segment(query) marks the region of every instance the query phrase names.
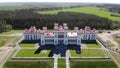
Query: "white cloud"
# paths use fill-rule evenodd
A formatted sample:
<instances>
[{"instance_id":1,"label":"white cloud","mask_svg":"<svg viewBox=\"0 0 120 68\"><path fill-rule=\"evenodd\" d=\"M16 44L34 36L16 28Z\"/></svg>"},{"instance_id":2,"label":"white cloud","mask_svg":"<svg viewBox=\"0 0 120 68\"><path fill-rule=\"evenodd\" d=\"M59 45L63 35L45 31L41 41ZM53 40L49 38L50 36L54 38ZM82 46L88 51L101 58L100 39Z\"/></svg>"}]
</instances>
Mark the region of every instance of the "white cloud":
<instances>
[{"instance_id":1,"label":"white cloud","mask_svg":"<svg viewBox=\"0 0 120 68\"><path fill-rule=\"evenodd\" d=\"M120 0L0 0L0 2L82 2L95 3L115 3L120 4Z\"/></svg>"}]
</instances>

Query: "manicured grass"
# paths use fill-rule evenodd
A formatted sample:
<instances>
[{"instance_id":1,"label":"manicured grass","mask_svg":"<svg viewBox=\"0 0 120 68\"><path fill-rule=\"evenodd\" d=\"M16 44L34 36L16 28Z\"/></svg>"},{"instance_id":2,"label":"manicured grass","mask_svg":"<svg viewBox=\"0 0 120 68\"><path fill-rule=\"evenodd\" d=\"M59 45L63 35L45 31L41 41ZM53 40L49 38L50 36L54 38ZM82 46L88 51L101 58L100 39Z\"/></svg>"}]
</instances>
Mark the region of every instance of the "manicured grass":
<instances>
[{"instance_id":1,"label":"manicured grass","mask_svg":"<svg viewBox=\"0 0 120 68\"><path fill-rule=\"evenodd\" d=\"M58 68L66 68L66 60L64 59L58 59Z\"/></svg>"},{"instance_id":2,"label":"manicured grass","mask_svg":"<svg viewBox=\"0 0 120 68\"><path fill-rule=\"evenodd\" d=\"M3 68L54 68L53 60L49 60L45 61L7 61L4 66Z\"/></svg>"},{"instance_id":3,"label":"manicured grass","mask_svg":"<svg viewBox=\"0 0 120 68\"><path fill-rule=\"evenodd\" d=\"M0 47L5 46L3 45L11 46L15 45L15 41L16 43L17 41L19 38L20 37L12 36L0 36Z\"/></svg>"},{"instance_id":4,"label":"manicured grass","mask_svg":"<svg viewBox=\"0 0 120 68\"><path fill-rule=\"evenodd\" d=\"M17 54L16 56L19 57L48 57L48 56L50 52L50 50L48 50L44 53L40 52L39 54L35 54L33 53L37 50L35 49L21 49Z\"/></svg>"},{"instance_id":5,"label":"manicured grass","mask_svg":"<svg viewBox=\"0 0 120 68\"><path fill-rule=\"evenodd\" d=\"M21 46L19 47L34 47L35 45L35 43L27 43L29 44L25 43L23 43L19 45Z\"/></svg>"},{"instance_id":6,"label":"manicured grass","mask_svg":"<svg viewBox=\"0 0 120 68\"><path fill-rule=\"evenodd\" d=\"M70 50L71 56L74 57L105 57L106 56L102 50L96 49L82 49L81 52L81 54L75 54L77 53L73 50Z\"/></svg>"},{"instance_id":7,"label":"manicured grass","mask_svg":"<svg viewBox=\"0 0 120 68\"><path fill-rule=\"evenodd\" d=\"M70 68L118 68L116 64L112 61L98 61L100 60L96 61L98 60L94 61L76 61L72 60L71 62L70 60Z\"/></svg>"},{"instance_id":8,"label":"manicured grass","mask_svg":"<svg viewBox=\"0 0 120 68\"><path fill-rule=\"evenodd\" d=\"M88 48L101 48L101 46L98 42L98 44L94 44L90 43L92 44L86 44Z\"/></svg>"},{"instance_id":9,"label":"manicured grass","mask_svg":"<svg viewBox=\"0 0 120 68\"><path fill-rule=\"evenodd\" d=\"M101 17L105 17L112 20L116 21L120 21L120 17L115 17L111 16L111 12L106 11L102 10L98 9L100 8L94 7L81 7L79 8L75 8L65 9L59 10L45 11L40 11L37 13L44 14L57 14L59 12L79 12L83 13L96 15Z\"/></svg>"}]
</instances>

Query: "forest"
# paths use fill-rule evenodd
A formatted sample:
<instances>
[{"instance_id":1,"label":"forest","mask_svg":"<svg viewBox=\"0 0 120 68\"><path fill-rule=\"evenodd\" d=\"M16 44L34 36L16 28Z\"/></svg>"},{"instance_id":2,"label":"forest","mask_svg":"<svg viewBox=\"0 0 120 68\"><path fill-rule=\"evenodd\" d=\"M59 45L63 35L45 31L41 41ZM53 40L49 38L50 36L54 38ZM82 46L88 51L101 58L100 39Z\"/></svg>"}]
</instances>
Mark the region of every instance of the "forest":
<instances>
[{"instance_id":1,"label":"forest","mask_svg":"<svg viewBox=\"0 0 120 68\"><path fill-rule=\"evenodd\" d=\"M1 20L0 21L0 33L3 32L4 32L12 30L12 26L6 23L5 21Z\"/></svg>"},{"instance_id":2,"label":"forest","mask_svg":"<svg viewBox=\"0 0 120 68\"><path fill-rule=\"evenodd\" d=\"M1 19L0 24L7 25L6 26L1 28L0 26L0 31L2 32L3 31L7 31L13 28L14 29L23 29L28 28L33 25L37 27L38 28L42 29L43 26L47 26L49 29L53 29L54 22L55 23L60 23L58 24L67 23L69 27L69 29L71 29L75 26L79 27L80 28L84 28L84 26L91 26L92 28L101 29L118 29L120 25L119 21L113 21L107 18L100 17L95 15L89 14L80 13L76 12L60 12L57 14L41 14L37 13L37 11L48 10L54 10L52 9L45 9L47 8L40 10L42 9L29 8L31 9L22 9L11 11L5 10L1 10L0 13L0 21ZM57 8L60 9L62 8ZM5 30L3 29L6 28ZM71 8L73 8L72 6ZM1 26L3 25L0 25Z\"/></svg>"}]
</instances>

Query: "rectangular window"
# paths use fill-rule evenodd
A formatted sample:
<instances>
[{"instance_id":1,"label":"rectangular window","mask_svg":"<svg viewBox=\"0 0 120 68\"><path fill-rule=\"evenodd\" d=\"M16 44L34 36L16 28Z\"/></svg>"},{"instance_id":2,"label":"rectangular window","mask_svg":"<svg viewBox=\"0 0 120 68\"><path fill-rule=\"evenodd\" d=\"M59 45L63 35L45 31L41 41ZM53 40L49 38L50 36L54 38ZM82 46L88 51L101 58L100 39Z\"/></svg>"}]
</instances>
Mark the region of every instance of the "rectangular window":
<instances>
[{"instance_id":1,"label":"rectangular window","mask_svg":"<svg viewBox=\"0 0 120 68\"><path fill-rule=\"evenodd\" d=\"M45 42L54 42L54 40L45 40Z\"/></svg>"},{"instance_id":2,"label":"rectangular window","mask_svg":"<svg viewBox=\"0 0 120 68\"><path fill-rule=\"evenodd\" d=\"M68 40L68 42L77 42L77 40Z\"/></svg>"},{"instance_id":3,"label":"rectangular window","mask_svg":"<svg viewBox=\"0 0 120 68\"><path fill-rule=\"evenodd\" d=\"M64 38L64 35L58 35L58 38Z\"/></svg>"}]
</instances>

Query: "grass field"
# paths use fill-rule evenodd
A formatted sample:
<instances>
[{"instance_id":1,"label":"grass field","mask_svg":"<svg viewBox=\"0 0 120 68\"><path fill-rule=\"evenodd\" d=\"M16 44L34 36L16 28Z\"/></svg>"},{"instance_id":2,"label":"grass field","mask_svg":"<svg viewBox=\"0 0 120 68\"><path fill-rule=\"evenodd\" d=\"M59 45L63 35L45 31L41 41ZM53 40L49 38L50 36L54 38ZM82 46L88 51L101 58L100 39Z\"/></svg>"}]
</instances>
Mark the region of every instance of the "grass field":
<instances>
[{"instance_id":1,"label":"grass field","mask_svg":"<svg viewBox=\"0 0 120 68\"><path fill-rule=\"evenodd\" d=\"M20 38L19 37L13 36L0 36L0 47L5 46L3 45L12 46L16 43L14 42L18 42L16 41Z\"/></svg>"},{"instance_id":2,"label":"grass field","mask_svg":"<svg viewBox=\"0 0 120 68\"><path fill-rule=\"evenodd\" d=\"M25 30L10 30L12 31L4 32L0 33L0 35L6 35L16 33L21 33Z\"/></svg>"},{"instance_id":3,"label":"grass field","mask_svg":"<svg viewBox=\"0 0 120 68\"><path fill-rule=\"evenodd\" d=\"M28 6L19 6L15 5L17 6L0 6L0 10L10 10L23 9L28 9L32 7Z\"/></svg>"},{"instance_id":4,"label":"grass field","mask_svg":"<svg viewBox=\"0 0 120 68\"><path fill-rule=\"evenodd\" d=\"M50 50L48 50L44 53L40 52L39 54L35 54L33 53L37 50L35 49L22 49L17 53L16 57L48 57L48 56L50 52Z\"/></svg>"},{"instance_id":5,"label":"grass field","mask_svg":"<svg viewBox=\"0 0 120 68\"><path fill-rule=\"evenodd\" d=\"M81 52L81 54L75 54L77 53L73 50L70 50L71 56L74 57L105 57L106 56L104 52L102 50L94 49L82 49Z\"/></svg>"},{"instance_id":6,"label":"grass field","mask_svg":"<svg viewBox=\"0 0 120 68\"><path fill-rule=\"evenodd\" d=\"M58 59L58 68L66 68L66 60L64 59Z\"/></svg>"},{"instance_id":7,"label":"grass field","mask_svg":"<svg viewBox=\"0 0 120 68\"><path fill-rule=\"evenodd\" d=\"M94 44L90 43L92 44L86 44L88 48L101 48L101 46L98 42L98 44Z\"/></svg>"},{"instance_id":8,"label":"grass field","mask_svg":"<svg viewBox=\"0 0 120 68\"><path fill-rule=\"evenodd\" d=\"M46 61L7 61L4 66L3 68L53 68L54 64L53 65L53 60L50 60Z\"/></svg>"},{"instance_id":9,"label":"grass field","mask_svg":"<svg viewBox=\"0 0 120 68\"><path fill-rule=\"evenodd\" d=\"M35 45L35 43L27 43L29 44L25 43L23 43L19 45L21 46L19 47L34 47Z\"/></svg>"},{"instance_id":10,"label":"grass field","mask_svg":"<svg viewBox=\"0 0 120 68\"><path fill-rule=\"evenodd\" d=\"M120 21L120 17L115 17L111 16L111 12L106 11L102 10L98 9L100 8L94 7L81 7L79 8L75 8L65 9L59 10L45 11L40 11L37 13L44 14L57 14L59 12L79 12L83 13L96 15L101 17L105 17L112 20L116 21Z\"/></svg>"},{"instance_id":11,"label":"grass field","mask_svg":"<svg viewBox=\"0 0 120 68\"><path fill-rule=\"evenodd\" d=\"M100 60L93 61L95 60L91 61L77 61L71 60L70 63L70 68L118 68L116 64L112 61L98 61Z\"/></svg>"}]
</instances>

